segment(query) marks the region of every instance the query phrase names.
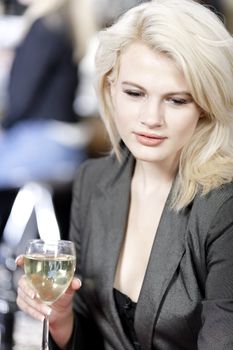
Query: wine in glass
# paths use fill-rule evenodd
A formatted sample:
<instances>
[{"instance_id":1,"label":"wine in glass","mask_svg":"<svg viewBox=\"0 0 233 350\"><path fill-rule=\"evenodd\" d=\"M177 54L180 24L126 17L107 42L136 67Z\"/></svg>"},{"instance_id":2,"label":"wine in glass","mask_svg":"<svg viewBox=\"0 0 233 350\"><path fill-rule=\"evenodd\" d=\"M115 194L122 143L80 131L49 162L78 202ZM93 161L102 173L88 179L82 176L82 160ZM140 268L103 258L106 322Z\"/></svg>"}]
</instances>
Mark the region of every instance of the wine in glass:
<instances>
[{"instance_id":1,"label":"wine in glass","mask_svg":"<svg viewBox=\"0 0 233 350\"><path fill-rule=\"evenodd\" d=\"M65 240L51 241L46 241L35 239L27 242L24 259L24 268L26 276L29 282L35 290L39 299L48 305L50 305L56 301L66 290L69 286L73 278L76 264L76 260L75 247L73 242ZM41 350L49 350L48 345L49 316L45 316L43 324L43 328L42 345Z\"/></svg>"}]
</instances>

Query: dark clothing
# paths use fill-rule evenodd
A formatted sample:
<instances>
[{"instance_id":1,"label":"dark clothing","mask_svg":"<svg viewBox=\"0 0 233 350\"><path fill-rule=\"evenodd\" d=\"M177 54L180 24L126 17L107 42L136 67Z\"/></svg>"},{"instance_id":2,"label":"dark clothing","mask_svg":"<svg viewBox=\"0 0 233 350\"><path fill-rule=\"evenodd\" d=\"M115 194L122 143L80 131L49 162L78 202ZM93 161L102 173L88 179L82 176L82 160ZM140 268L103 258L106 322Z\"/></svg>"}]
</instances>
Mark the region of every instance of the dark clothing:
<instances>
[{"instance_id":1,"label":"dark clothing","mask_svg":"<svg viewBox=\"0 0 233 350\"><path fill-rule=\"evenodd\" d=\"M77 73L77 65L73 62L72 43L65 26L59 25L54 27L46 22L46 19L38 19L32 26L24 39L16 51L15 57L10 75L8 92L9 96L6 114L2 124L3 128L9 128L19 122L30 119L33 120L47 120L54 119L60 121L73 122L77 119L73 110L73 103L78 82Z\"/></svg>"},{"instance_id":2,"label":"dark clothing","mask_svg":"<svg viewBox=\"0 0 233 350\"><path fill-rule=\"evenodd\" d=\"M201 4L206 5L215 13L221 17L219 18L223 18L224 8L222 0L203 0L199 1Z\"/></svg>"},{"instance_id":3,"label":"dark clothing","mask_svg":"<svg viewBox=\"0 0 233 350\"><path fill-rule=\"evenodd\" d=\"M135 350L140 350L141 348L139 343L138 342L135 331L134 326L134 319L135 315L136 307L137 304L131 300L128 296L122 293L118 290L114 289L114 297L118 313L121 320L122 326L125 333L128 338L132 344Z\"/></svg>"},{"instance_id":4,"label":"dark clothing","mask_svg":"<svg viewBox=\"0 0 233 350\"><path fill-rule=\"evenodd\" d=\"M64 13L57 13L47 17L41 18L34 22L22 42L17 49L10 75L8 95L8 107L1 126L6 129L0 140L1 167L0 172L0 188L18 188L31 181L40 181L52 184L71 184L77 168L86 157L86 143L78 140L79 136L76 132L77 117L73 109L73 104L78 83L78 76L77 65L73 61L73 44Z\"/></svg>"},{"instance_id":5,"label":"dark clothing","mask_svg":"<svg viewBox=\"0 0 233 350\"><path fill-rule=\"evenodd\" d=\"M155 238L135 313L134 326L137 338L142 350L233 350L233 196L233 183L224 185L204 196L197 195L191 204L178 213L170 208L171 191L165 205ZM101 159L87 161L80 167L74 191L71 220L71 231L70 238L76 243L77 257L77 272L83 283L81 288L74 296L75 322L73 337L68 348L74 350L100 349L111 350L134 350L133 346L124 332L114 299L113 288L117 264L125 233L129 209L131 181L135 162L125 149L121 164L114 155Z\"/></svg>"}]
</instances>

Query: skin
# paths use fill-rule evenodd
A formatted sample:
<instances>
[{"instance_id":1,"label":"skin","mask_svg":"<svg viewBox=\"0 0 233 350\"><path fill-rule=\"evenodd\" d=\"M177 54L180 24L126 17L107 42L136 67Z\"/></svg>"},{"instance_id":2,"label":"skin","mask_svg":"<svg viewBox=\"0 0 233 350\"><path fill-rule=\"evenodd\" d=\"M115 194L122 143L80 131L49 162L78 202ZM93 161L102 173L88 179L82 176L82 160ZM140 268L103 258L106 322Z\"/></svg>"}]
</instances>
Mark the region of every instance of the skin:
<instances>
[{"instance_id":1,"label":"skin","mask_svg":"<svg viewBox=\"0 0 233 350\"><path fill-rule=\"evenodd\" d=\"M143 43L137 42L129 47L121 56L119 75L117 81L111 85L111 92L114 108L114 118L119 134L131 152L138 161L153 162L156 167L160 167L167 166L172 164L176 167L179 154L180 151L189 140L193 134L200 116L200 110L192 98L189 88L182 73L171 59L163 54L155 53Z\"/></svg>"},{"instance_id":2,"label":"skin","mask_svg":"<svg viewBox=\"0 0 233 350\"><path fill-rule=\"evenodd\" d=\"M161 215L177 169L181 149L190 139L194 132L200 116L200 110L193 100L183 75L172 60L161 54L155 53L141 43L133 43L121 56L119 75L115 82L111 84L111 93L114 109L114 119L120 135L123 140L136 159L136 163L131 186L131 200L129 210L129 215L124 244L119 258L114 286L129 296L136 302L139 296L154 239ZM42 320L46 314L50 313L50 333L60 348L64 350L72 332L73 322L72 299L74 292L80 289L81 283L75 277L66 293L55 303L50 308L44 305L37 299L34 291L23 276L19 282L17 303L22 310L33 317ZM23 257L18 257L17 262L18 266L23 266Z\"/></svg>"}]
</instances>

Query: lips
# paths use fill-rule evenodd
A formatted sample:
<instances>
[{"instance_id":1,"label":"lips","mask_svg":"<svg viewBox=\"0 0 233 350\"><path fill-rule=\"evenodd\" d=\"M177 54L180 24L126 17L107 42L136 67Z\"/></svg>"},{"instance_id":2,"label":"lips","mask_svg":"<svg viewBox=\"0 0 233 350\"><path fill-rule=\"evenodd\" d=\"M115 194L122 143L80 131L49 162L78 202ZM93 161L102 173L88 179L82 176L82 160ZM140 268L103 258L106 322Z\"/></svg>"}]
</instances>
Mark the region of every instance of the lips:
<instances>
[{"instance_id":1,"label":"lips","mask_svg":"<svg viewBox=\"0 0 233 350\"><path fill-rule=\"evenodd\" d=\"M164 142L167 138L167 137L155 134L143 133L135 133L136 138L139 143L143 145L152 147L155 146L159 145Z\"/></svg>"}]
</instances>

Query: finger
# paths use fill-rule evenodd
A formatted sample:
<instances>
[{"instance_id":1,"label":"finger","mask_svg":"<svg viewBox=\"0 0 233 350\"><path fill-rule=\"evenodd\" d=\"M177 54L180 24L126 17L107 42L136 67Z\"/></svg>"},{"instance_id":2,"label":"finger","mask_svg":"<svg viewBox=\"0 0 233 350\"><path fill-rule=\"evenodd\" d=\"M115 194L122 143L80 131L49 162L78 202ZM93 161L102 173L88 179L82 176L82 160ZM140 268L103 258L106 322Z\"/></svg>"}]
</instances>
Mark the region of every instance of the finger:
<instances>
[{"instance_id":1,"label":"finger","mask_svg":"<svg viewBox=\"0 0 233 350\"><path fill-rule=\"evenodd\" d=\"M17 303L19 307L24 307L23 311L27 312L27 313L31 312L32 309L34 313L35 311L41 315L42 315L42 319L45 315L50 315L51 313L51 308L45 304L44 304L37 298L32 298L30 297L26 294L23 292L25 291L20 288L18 290Z\"/></svg>"},{"instance_id":2,"label":"finger","mask_svg":"<svg viewBox=\"0 0 233 350\"><path fill-rule=\"evenodd\" d=\"M68 289L67 289L65 294L70 295L74 294L74 292L80 289L82 284L81 280L79 278L75 277L74 277Z\"/></svg>"},{"instance_id":3,"label":"finger","mask_svg":"<svg viewBox=\"0 0 233 350\"><path fill-rule=\"evenodd\" d=\"M24 256L22 255L20 255L16 257L15 262L17 266L23 266L24 262Z\"/></svg>"},{"instance_id":4,"label":"finger","mask_svg":"<svg viewBox=\"0 0 233 350\"><path fill-rule=\"evenodd\" d=\"M35 290L31 287L27 280L26 276L24 274L19 280L18 285L19 289L20 289L25 292L23 293L32 299L34 299L36 295L36 294Z\"/></svg>"},{"instance_id":5,"label":"finger","mask_svg":"<svg viewBox=\"0 0 233 350\"><path fill-rule=\"evenodd\" d=\"M25 313L38 320L42 322L44 318L44 316L41 312L34 308L30 306L29 305L24 299L19 296L18 295L16 302L17 300L17 304L21 310L25 312Z\"/></svg>"},{"instance_id":6,"label":"finger","mask_svg":"<svg viewBox=\"0 0 233 350\"><path fill-rule=\"evenodd\" d=\"M27 303L34 308L41 311L44 315L48 315L51 311L51 308L41 302L36 296L36 292L30 285L27 280L25 275L21 277L18 284L18 294L19 298L23 299Z\"/></svg>"},{"instance_id":7,"label":"finger","mask_svg":"<svg viewBox=\"0 0 233 350\"><path fill-rule=\"evenodd\" d=\"M71 285L74 290L77 290L81 288L82 284L81 280L79 278L75 277L74 277L72 281Z\"/></svg>"},{"instance_id":8,"label":"finger","mask_svg":"<svg viewBox=\"0 0 233 350\"><path fill-rule=\"evenodd\" d=\"M39 301L35 301L36 299L36 297L34 296L32 296L26 292L24 291L26 290L22 289L19 287L17 292L18 292L17 298L20 299L24 300L27 304L33 307L34 307L34 305Z\"/></svg>"}]
</instances>

